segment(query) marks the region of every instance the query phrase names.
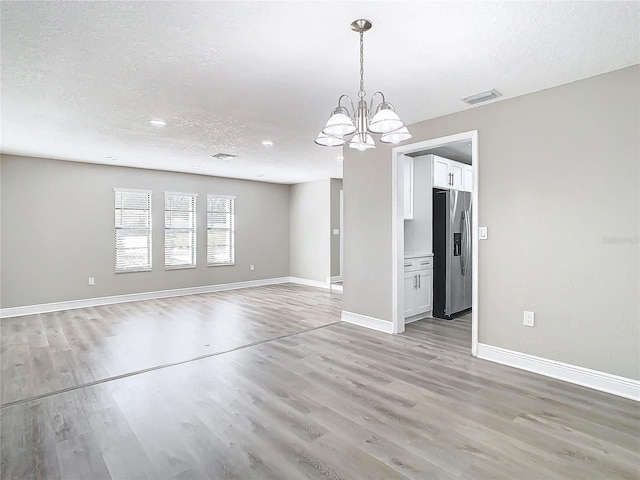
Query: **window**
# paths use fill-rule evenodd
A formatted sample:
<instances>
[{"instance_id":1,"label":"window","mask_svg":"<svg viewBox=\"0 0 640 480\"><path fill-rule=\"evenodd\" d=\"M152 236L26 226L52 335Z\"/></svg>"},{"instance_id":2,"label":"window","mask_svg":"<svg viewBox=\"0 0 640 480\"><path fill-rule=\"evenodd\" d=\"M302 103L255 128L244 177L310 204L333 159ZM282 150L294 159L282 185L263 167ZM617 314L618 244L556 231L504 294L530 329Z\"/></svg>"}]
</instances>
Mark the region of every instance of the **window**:
<instances>
[{"instance_id":1,"label":"window","mask_svg":"<svg viewBox=\"0 0 640 480\"><path fill-rule=\"evenodd\" d=\"M196 194L186 193L165 192L165 268L169 269L182 268L191 268L196 266Z\"/></svg>"},{"instance_id":2,"label":"window","mask_svg":"<svg viewBox=\"0 0 640 480\"><path fill-rule=\"evenodd\" d=\"M151 191L143 190L116 189L115 190L115 273L129 272L148 271L152 269L151 250L152 239L151 234Z\"/></svg>"},{"instance_id":3,"label":"window","mask_svg":"<svg viewBox=\"0 0 640 480\"><path fill-rule=\"evenodd\" d=\"M220 265L234 265L234 209L235 197L231 196L207 195L207 262L209 266Z\"/></svg>"}]
</instances>

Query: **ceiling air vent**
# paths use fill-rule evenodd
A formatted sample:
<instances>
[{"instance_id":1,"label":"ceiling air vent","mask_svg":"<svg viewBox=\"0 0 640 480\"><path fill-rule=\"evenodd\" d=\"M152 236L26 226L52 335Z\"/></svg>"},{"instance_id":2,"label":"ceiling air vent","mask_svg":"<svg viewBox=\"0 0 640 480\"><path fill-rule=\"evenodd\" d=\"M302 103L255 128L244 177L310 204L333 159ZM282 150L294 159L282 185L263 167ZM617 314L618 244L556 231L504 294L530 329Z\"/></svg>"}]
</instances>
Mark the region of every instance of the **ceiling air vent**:
<instances>
[{"instance_id":1,"label":"ceiling air vent","mask_svg":"<svg viewBox=\"0 0 640 480\"><path fill-rule=\"evenodd\" d=\"M237 155L222 153L218 153L214 155L212 155L212 157L217 159L224 160L236 158L239 156Z\"/></svg>"},{"instance_id":2,"label":"ceiling air vent","mask_svg":"<svg viewBox=\"0 0 640 480\"><path fill-rule=\"evenodd\" d=\"M461 99L463 101L468 104L473 105L495 99L503 95L493 88L492 90L472 95Z\"/></svg>"}]
</instances>

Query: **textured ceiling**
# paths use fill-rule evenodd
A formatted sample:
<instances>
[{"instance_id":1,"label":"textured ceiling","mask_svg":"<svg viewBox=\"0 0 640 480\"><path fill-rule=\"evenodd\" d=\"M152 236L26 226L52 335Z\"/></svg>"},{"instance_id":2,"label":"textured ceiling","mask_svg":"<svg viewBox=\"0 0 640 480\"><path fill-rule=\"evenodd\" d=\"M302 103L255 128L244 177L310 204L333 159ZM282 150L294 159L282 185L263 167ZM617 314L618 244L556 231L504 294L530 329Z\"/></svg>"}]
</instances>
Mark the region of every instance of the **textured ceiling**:
<instances>
[{"instance_id":1,"label":"textured ceiling","mask_svg":"<svg viewBox=\"0 0 640 480\"><path fill-rule=\"evenodd\" d=\"M348 28L352 20L363 17L372 20L374 28L365 34L365 88L370 94L381 89L407 124L470 108L458 99L496 87L505 99L639 63L640 2L74 2L1 2L1 114L2 152L59 159L141 167L285 183L291 183L342 176L341 149L319 147L312 143L342 92L355 97L358 87L358 35ZM152 118L164 119L168 126L157 129L146 122ZM220 152L238 155L234 160L219 160L210 156ZM260 143L267 138L275 143L269 148Z\"/></svg>"}]
</instances>

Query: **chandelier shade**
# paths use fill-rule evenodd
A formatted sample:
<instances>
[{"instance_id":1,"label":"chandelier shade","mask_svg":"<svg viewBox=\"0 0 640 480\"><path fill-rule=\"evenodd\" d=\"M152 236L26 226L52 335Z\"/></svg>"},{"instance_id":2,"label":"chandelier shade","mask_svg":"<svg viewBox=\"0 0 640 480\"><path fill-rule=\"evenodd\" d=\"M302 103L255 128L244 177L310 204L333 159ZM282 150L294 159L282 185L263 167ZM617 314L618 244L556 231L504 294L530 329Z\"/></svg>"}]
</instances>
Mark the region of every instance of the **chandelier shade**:
<instances>
[{"instance_id":1,"label":"chandelier shade","mask_svg":"<svg viewBox=\"0 0 640 480\"><path fill-rule=\"evenodd\" d=\"M334 111L322 130L323 134L331 136L342 136L349 135L355 132L356 128L353 122L349 116L346 108L339 106Z\"/></svg>"},{"instance_id":2,"label":"chandelier shade","mask_svg":"<svg viewBox=\"0 0 640 480\"><path fill-rule=\"evenodd\" d=\"M398 143L413 137L390 103L386 102L384 95L380 91L373 93L369 106L366 100L366 93L364 89L364 49L363 36L372 26L371 21L363 19L353 21L350 28L360 34L360 88L358 92L357 110L353 101L348 95L340 95L337 107L332 111L329 119L316 139L315 143L322 146L341 146L347 141L341 137L355 135L349 142L349 147L362 151L377 147L371 134L382 135L380 141L384 143ZM373 100L377 95L381 98L375 109ZM351 109L341 104L344 98L349 104Z\"/></svg>"},{"instance_id":3,"label":"chandelier shade","mask_svg":"<svg viewBox=\"0 0 640 480\"><path fill-rule=\"evenodd\" d=\"M369 149L376 148L374 140L371 134L365 132L363 133L357 133L349 143L349 147L360 151L364 151Z\"/></svg>"},{"instance_id":4,"label":"chandelier shade","mask_svg":"<svg viewBox=\"0 0 640 480\"><path fill-rule=\"evenodd\" d=\"M317 138L315 139L315 143L322 146L342 146L346 141L341 137L334 136L323 134L325 133L320 132Z\"/></svg>"},{"instance_id":5,"label":"chandelier shade","mask_svg":"<svg viewBox=\"0 0 640 480\"><path fill-rule=\"evenodd\" d=\"M404 127L404 123L398 116L391 105L387 103L382 105L371 121L369 127L369 131L376 134L386 134Z\"/></svg>"},{"instance_id":6,"label":"chandelier shade","mask_svg":"<svg viewBox=\"0 0 640 480\"><path fill-rule=\"evenodd\" d=\"M407 140L411 139L413 137L406 127L403 127L397 130L387 133L381 136L380 141L384 143L396 144L401 142Z\"/></svg>"}]
</instances>

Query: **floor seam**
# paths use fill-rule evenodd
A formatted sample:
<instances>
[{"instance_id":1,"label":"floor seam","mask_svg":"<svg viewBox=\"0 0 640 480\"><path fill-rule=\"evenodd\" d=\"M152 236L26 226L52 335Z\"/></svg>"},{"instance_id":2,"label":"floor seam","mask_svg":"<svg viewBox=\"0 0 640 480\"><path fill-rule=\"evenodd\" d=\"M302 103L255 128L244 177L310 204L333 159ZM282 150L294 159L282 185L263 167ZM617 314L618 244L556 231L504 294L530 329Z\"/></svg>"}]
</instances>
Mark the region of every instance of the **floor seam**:
<instances>
[{"instance_id":1,"label":"floor seam","mask_svg":"<svg viewBox=\"0 0 640 480\"><path fill-rule=\"evenodd\" d=\"M3 409L22 404L82 389L147 373L198 361L236 351L257 346L307 333L335 325L342 323L340 320L334 322L298 332L292 333L269 339L254 342L218 352L202 355L188 359L160 365L97 380L83 384L37 395L23 399L5 403L0 405L0 409Z\"/></svg>"}]
</instances>

